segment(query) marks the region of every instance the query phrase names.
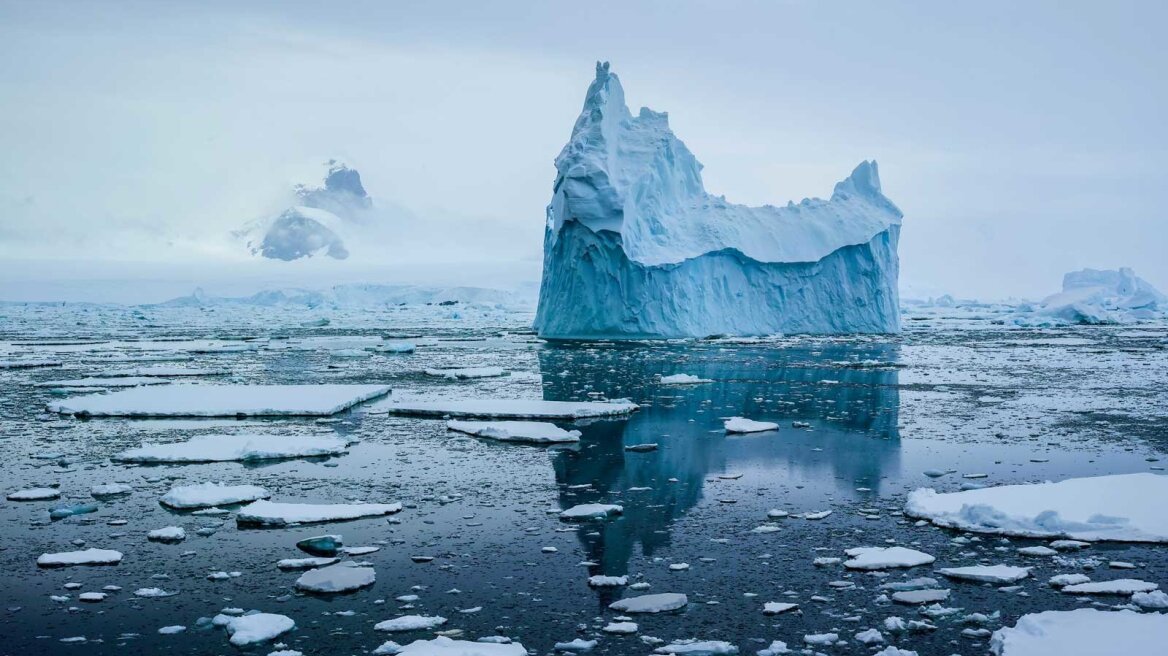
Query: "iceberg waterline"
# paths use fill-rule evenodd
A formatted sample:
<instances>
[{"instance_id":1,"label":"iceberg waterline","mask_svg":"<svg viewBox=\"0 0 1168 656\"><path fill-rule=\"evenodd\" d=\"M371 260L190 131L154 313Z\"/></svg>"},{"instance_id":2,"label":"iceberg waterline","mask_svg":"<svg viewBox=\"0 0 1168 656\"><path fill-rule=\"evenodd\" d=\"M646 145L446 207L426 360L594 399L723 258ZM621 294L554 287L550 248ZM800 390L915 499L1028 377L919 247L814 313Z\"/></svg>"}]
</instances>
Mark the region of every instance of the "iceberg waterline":
<instances>
[{"instance_id":1,"label":"iceberg waterline","mask_svg":"<svg viewBox=\"0 0 1168 656\"><path fill-rule=\"evenodd\" d=\"M557 176L546 218L543 279L534 326L546 338L665 338L733 334L889 332L899 331L897 242L902 213L882 194L876 162L863 162L836 188L830 200L810 199L781 208L737 206L704 191L698 161L669 129L667 115L643 108L635 118L625 105L623 89L606 64L600 63L570 140L556 160Z\"/></svg>"}]
</instances>

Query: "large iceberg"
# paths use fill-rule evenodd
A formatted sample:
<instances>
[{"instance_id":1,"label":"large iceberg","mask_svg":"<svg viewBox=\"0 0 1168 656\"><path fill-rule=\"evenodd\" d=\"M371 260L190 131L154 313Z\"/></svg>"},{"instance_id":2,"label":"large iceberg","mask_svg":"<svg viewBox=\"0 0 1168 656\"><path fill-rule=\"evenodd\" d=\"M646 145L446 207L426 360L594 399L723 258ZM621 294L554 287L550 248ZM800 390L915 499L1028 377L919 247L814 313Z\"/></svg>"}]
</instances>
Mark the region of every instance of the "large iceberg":
<instances>
[{"instance_id":1,"label":"large iceberg","mask_svg":"<svg viewBox=\"0 0 1168 656\"><path fill-rule=\"evenodd\" d=\"M635 118L625 105L623 89L607 63L599 63L571 138L556 160L557 175L546 217L543 278L534 328L547 338L657 338L786 333L886 333L899 331L897 244L902 213L882 194L876 162L861 162L848 178L837 184L830 200L808 199L781 207L736 205L704 191L700 163L669 128L667 115L642 108Z\"/></svg>"},{"instance_id":2,"label":"large iceberg","mask_svg":"<svg viewBox=\"0 0 1168 656\"><path fill-rule=\"evenodd\" d=\"M1128 323L1168 317L1168 297L1139 277L1129 267L1117 270L1105 270L1085 269L1064 274L1062 291L1046 298L1037 306L1022 306L1014 322L1025 325L1040 325L1049 323L1106 324Z\"/></svg>"}]
</instances>

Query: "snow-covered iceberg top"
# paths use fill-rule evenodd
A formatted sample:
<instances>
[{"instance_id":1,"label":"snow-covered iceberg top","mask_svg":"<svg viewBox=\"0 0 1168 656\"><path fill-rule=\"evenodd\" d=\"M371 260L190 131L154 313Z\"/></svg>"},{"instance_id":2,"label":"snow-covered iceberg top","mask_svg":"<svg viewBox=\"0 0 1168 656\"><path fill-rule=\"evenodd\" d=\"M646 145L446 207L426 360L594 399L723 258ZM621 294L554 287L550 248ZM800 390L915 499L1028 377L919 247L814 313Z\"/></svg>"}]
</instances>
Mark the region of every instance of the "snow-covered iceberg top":
<instances>
[{"instance_id":1,"label":"snow-covered iceberg top","mask_svg":"<svg viewBox=\"0 0 1168 656\"><path fill-rule=\"evenodd\" d=\"M1116 270L1083 269L1065 274L1061 291L1046 298L1036 307L1025 307L1015 319L1016 323L1027 325L1042 324L1050 321L1083 324L1106 324L1127 323L1168 317L1168 297L1133 272L1129 267Z\"/></svg>"},{"instance_id":2,"label":"snow-covered iceberg top","mask_svg":"<svg viewBox=\"0 0 1168 656\"><path fill-rule=\"evenodd\" d=\"M1161 500L1168 497L1168 477L1149 473L1128 474L1068 479L1060 482L1025 485L1009 485L942 494L926 487L910 492L904 511L908 516L928 519L938 525L976 532L1029 537L1064 537L1078 540L1101 541L1168 542L1168 513L1164 512Z\"/></svg>"},{"instance_id":3,"label":"snow-covered iceberg top","mask_svg":"<svg viewBox=\"0 0 1168 656\"><path fill-rule=\"evenodd\" d=\"M667 113L642 108L636 117L628 109L620 81L606 63L599 63L571 137L555 161L558 173L547 221L554 234L568 221L577 221L594 231L620 232L629 259L649 266L675 263L707 253L731 249L759 262L815 262L842 247L866 243L892 225L899 225L903 214L882 194L876 162L862 162L847 179L837 184L830 200L808 199L782 207L737 205L705 191L701 176L702 165L669 128Z\"/></svg>"}]
</instances>

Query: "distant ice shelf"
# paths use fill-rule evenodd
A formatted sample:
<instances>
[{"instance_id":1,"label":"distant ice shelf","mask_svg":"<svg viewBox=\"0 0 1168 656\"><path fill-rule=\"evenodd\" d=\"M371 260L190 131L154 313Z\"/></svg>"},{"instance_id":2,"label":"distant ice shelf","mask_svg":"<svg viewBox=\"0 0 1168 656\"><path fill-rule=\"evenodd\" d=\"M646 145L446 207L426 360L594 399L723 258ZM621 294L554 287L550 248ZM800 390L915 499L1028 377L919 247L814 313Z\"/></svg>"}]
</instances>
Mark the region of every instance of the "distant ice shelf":
<instances>
[{"instance_id":1,"label":"distant ice shelf","mask_svg":"<svg viewBox=\"0 0 1168 656\"><path fill-rule=\"evenodd\" d=\"M569 141L556 159L557 174L546 216L543 278L535 326L541 337L562 339L703 337L717 334L758 335L781 333L887 333L899 331L897 245L902 213L883 195L876 163L865 161L836 186L830 200L808 199L781 207L736 205L705 191L699 161L671 131L667 115L642 108L636 117L627 109L620 81L600 62Z\"/></svg>"}]
</instances>

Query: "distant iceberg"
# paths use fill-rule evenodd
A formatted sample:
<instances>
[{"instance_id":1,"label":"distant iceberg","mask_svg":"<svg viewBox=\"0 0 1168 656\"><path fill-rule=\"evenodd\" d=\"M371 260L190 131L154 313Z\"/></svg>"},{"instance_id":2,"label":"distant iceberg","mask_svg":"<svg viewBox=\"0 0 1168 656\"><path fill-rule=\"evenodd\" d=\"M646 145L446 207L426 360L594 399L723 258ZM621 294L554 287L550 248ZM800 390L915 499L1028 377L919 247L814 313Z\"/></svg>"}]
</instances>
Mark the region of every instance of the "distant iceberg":
<instances>
[{"instance_id":1,"label":"distant iceberg","mask_svg":"<svg viewBox=\"0 0 1168 656\"><path fill-rule=\"evenodd\" d=\"M543 278L534 329L547 338L658 338L787 333L886 333L899 331L897 245L902 213L882 194L876 162L861 162L848 178L837 184L830 200L808 199L782 207L735 205L704 191L700 163L670 130L667 115L642 108L635 118L626 107L620 82L607 63L599 63L571 138L556 160L557 175L546 217Z\"/></svg>"},{"instance_id":2,"label":"distant iceberg","mask_svg":"<svg viewBox=\"0 0 1168 656\"><path fill-rule=\"evenodd\" d=\"M1035 306L1023 306L1015 317L1015 323L1026 325L1042 325L1052 323L1093 324L1119 324L1168 318L1168 297L1139 277L1129 267L1116 270L1085 269L1064 274L1062 291L1048 297Z\"/></svg>"}]
</instances>

